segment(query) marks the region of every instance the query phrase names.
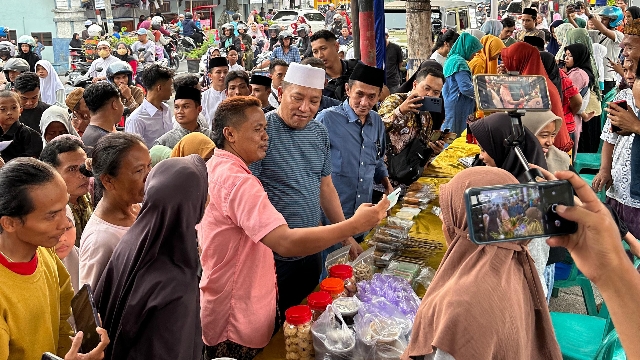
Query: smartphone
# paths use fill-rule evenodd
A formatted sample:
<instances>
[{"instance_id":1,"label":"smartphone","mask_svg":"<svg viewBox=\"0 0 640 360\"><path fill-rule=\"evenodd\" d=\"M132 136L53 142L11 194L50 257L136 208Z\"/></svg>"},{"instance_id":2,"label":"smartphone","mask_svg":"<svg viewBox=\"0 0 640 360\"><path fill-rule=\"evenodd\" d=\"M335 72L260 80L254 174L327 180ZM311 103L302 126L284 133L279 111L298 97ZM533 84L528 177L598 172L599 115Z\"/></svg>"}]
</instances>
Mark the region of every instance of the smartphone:
<instances>
[{"instance_id":1,"label":"smartphone","mask_svg":"<svg viewBox=\"0 0 640 360\"><path fill-rule=\"evenodd\" d=\"M558 67L561 68L565 68L566 66L566 61L564 60L559 60L558 63Z\"/></svg>"},{"instance_id":2,"label":"smartphone","mask_svg":"<svg viewBox=\"0 0 640 360\"><path fill-rule=\"evenodd\" d=\"M626 110L628 109L628 105L626 100L619 100L612 103L614 103L622 108ZM611 125L611 131L615 133L616 133L622 130L621 128L612 124Z\"/></svg>"},{"instance_id":3,"label":"smartphone","mask_svg":"<svg viewBox=\"0 0 640 360\"><path fill-rule=\"evenodd\" d=\"M423 100L422 105L419 109L419 111L427 111L431 113L441 113L443 105L442 104L442 99L438 97L424 97Z\"/></svg>"},{"instance_id":4,"label":"smartphone","mask_svg":"<svg viewBox=\"0 0 640 360\"><path fill-rule=\"evenodd\" d=\"M555 211L557 205L573 206L574 202L572 187L569 182L563 180L534 183L470 188L465 191L465 198L467 213L467 219L470 219L469 232L470 240L479 245L491 243L520 240L557 235L571 234L577 231L577 223L561 218Z\"/></svg>"},{"instance_id":5,"label":"smartphone","mask_svg":"<svg viewBox=\"0 0 640 360\"><path fill-rule=\"evenodd\" d=\"M93 297L91 288L89 284L84 284L75 296L71 299L71 305L76 327L76 332L81 331L83 332L83 337L81 347L81 352L87 353L94 349L100 342L100 337L96 330L101 324Z\"/></svg>"},{"instance_id":6,"label":"smartphone","mask_svg":"<svg viewBox=\"0 0 640 360\"><path fill-rule=\"evenodd\" d=\"M398 200L401 189L399 186L398 188L388 195L387 198L390 202L390 204L386 211L388 211L395 206Z\"/></svg>"},{"instance_id":7,"label":"smartphone","mask_svg":"<svg viewBox=\"0 0 640 360\"><path fill-rule=\"evenodd\" d=\"M441 140L447 144L449 144L449 145L457 138L457 134L452 132L451 132L445 130L442 135L440 139Z\"/></svg>"},{"instance_id":8,"label":"smartphone","mask_svg":"<svg viewBox=\"0 0 640 360\"><path fill-rule=\"evenodd\" d=\"M42 356L41 360L63 360L63 359L49 352L45 352Z\"/></svg>"},{"instance_id":9,"label":"smartphone","mask_svg":"<svg viewBox=\"0 0 640 360\"><path fill-rule=\"evenodd\" d=\"M433 142L439 141L442 137L443 135L443 131L439 130L433 130L430 136L430 141Z\"/></svg>"},{"instance_id":10,"label":"smartphone","mask_svg":"<svg viewBox=\"0 0 640 360\"><path fill-rule=\"evenodd\" d=\"M547 85L545 77L537 75L532 76L496 75L475 75L473 79L477 105L478 109L487 112L491 112L512 111L518 109L525 109L528 111L545 111L550 110L551 106Z\"/></svg>"}]
</instances>

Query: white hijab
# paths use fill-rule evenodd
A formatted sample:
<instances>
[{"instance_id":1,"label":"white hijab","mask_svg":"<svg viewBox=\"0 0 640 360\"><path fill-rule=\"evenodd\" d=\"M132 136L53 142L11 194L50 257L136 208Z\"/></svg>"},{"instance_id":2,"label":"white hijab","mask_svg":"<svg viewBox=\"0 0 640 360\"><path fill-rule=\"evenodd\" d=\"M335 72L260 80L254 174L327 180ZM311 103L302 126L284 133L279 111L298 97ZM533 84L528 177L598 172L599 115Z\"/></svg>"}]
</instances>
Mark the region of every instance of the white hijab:
<instances>
[{"instance_id":1,"label":"white hijab","mask_svg":"<svg viewBox=\"0 0 640 360\"><path fill-rule=\"evenodd\" d=\"M41 118L40 127L41 132L44 145L46 145L45 134L48 126L53 122L59 122L63 124L67 130L68 134L73 135L79 137L77 132L71 123L69 114L67 109L61 107L56 105L53 105L46 109L43 113Z\"/></svg>"},{"instance_id":2,"label":"white hijab","mask_svg":"<svg viewBox=\"0 0 640 360\"><path fill-rule=\"evenodd\" d=\"M35 66L40 65L46 69L49 75L44 79L40 78L40 91L41 101L47 104L52 105L56 104L57 100L56 93L57 90L64 90L64 86L59 78L57 73L50 62L46 60L39 60Z\"/></svg>"}]
</instances>

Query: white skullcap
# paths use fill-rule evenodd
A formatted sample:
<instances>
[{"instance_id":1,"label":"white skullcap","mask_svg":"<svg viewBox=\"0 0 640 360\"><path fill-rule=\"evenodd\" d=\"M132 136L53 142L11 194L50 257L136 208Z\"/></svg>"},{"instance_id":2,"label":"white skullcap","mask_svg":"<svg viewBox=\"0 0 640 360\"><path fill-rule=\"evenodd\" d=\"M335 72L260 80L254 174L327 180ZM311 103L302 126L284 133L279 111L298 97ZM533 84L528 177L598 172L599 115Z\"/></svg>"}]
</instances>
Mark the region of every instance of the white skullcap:
<instances>
[{"instance_id":1,"label":"white skullcap","mask_svg":"<svg viewBox=\"0 0 640 360\"><path fill-rule=\"evenodd\" d=\"M96 47L105 46L109 46L107 47L111 48L111 44L109 42L105 41L100 41L97 45Z\"/></svg>"},{"instance_id":2,"label":"white skullcap","mask_svg":"<svg viewBox=\"0 0 640 360\"><path fill-rule=\"evenodd\" d=\"M296 63L290 63L287 71L284 80L289 83L311 88L323 90L325 82L325 70L307 65L303 65Z\"/></svg>"}]
</instances>

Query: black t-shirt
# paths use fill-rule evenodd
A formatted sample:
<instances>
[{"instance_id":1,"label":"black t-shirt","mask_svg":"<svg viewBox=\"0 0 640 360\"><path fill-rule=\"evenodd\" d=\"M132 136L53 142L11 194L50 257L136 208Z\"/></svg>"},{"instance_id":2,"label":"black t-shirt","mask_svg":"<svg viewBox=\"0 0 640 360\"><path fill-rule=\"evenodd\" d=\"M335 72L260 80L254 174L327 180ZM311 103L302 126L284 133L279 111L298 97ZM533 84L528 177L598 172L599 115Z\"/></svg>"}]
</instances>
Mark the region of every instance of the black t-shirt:
<instances>
[{"instance_id":1,"label":"black t-shirt","mask_svg":"<svg viewBox=\"0 0 640 360\"><path fill-rule=\"evenodd\" d=\"M39 158L41 152L43 148L43 140L39 133L24 125L17 120L9 129L5 134L0 127L0 141L13 141L7 148L0 152L0 155L3 159L6 162L18 157L30 157Z\"/></svg>"},{"instance_id":2,"label":"black t-shirt","mask_svg":"<svg viewBox=\"0 0 640 360\"><path fill-rule=\"evenodd\" d=\"M401 47L395 43L389 42L386 48L386 56L385 69L387 82L387 86L389 89L393 89L399 86L401 83L399 66L402 64L403 58Z\"/></svg>"},{"instance_id":3,"label":"black t-shirt","mask_svg":"<svg viewBox=\"0 0 640 360\"><path fill-rule=\"evenodd\" d=\"M82 140L87 150L87 156L91 158L93 149L99 140L106 135L110 133L110 132L102 128L95 125L89 124L86 129L82 136Z\"/></svg>"},{"instance_id":4,"label":"black t-shirt","mask_svg":"<svg viewBox=\"0 0 640 360\"><path fill-rule=\"evenodd\" d=\"M351 59L349 60L341 60L342 70L342 74L339 78L330 79L326 85L323 91L323 95L332 98L339 100L341 102L347 98L344 84L348 83L349 78L358 62L361 62L356 59Z\"/></svg>"},{"instance_id":5,"label":"black t-shirt","mask_svg":"<svg viewBox=\"0 0 640 360\"><path fill-rule=\"evenodd\" d=\"M43 112L51 106L41 101L39 101L35 108L31 109L24 109L19 119L20 122L25 125L36 131L39 135L41 131L40 128L40 124Z\"/></svg>"}]
</instances>

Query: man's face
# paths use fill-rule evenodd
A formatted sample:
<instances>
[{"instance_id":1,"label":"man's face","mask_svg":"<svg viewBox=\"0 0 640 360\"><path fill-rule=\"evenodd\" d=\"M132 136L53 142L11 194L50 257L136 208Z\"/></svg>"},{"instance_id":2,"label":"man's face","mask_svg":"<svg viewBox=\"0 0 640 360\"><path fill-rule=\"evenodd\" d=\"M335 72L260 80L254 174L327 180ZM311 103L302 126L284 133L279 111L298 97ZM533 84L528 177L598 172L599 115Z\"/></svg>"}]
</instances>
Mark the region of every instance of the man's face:
<instances>
[{"instance_id":1,"label":"man's face","mask_svg":"<svg viewBox=\"0 0 640 360\"><path fill-rule=\"evenodd\" d=\"M159 85L159 89L158 93L160 97L163 101L169 100L171 98L173 81L172 79L168 79L168 80L158 82L155 87L158 88Z\"/></svg>"},{"instance_id":2,"label":"man's face","mask_svg":"<svg viewBox=\"0 0 640 360\"><path fill-rule=\"evenodd\" d=\"M412 92L422 97L440 97L443 86L443 82L442 79L431 75L427 75L422 81L418 82L414 82L414 87Z\"/></svg>"},{"instance_id":3,"label":"man's face","mask_svg":"<svg viewBox=\"0 0 640 360\"><path fill-rule=\"evenodd\" d=\"M284 66L278 65L279 66L275 66L272 73L270 73L270 76L272 80L272 87L276 89L280 86L285 76L288 69L288 66Z\"/></svg>"},{"instance_id":4,"label":"man's face","mask_svg":"<svg viewBox=\"0 0 640 360\"><path fill-rule=\"evenodd\" d=\"M605 27L609 27L609 25L611 21L612 20L608 17L601 17L600 19L602 23Z\"/></svg>"},{"instance_id":5,"label":"man's face","mask_svg":"<svg viewBox=\"0 0 640 360\"><path fill-rule=\"evenodd\" d=\"M635 80L636 67L634 62L630 61L629 59L625 59L624 63L623 64L623 68L624 78L627 83L629 87L633 87Z\"/></svg>"},{"instance_id":6,"label":"man's face","mask_svg":"<svg viewBox=\"0 0 640 360\"><path fill-rule=\"evenodd\" d=\"M179 16L179 21L181 21L181 22L185 20L184 16Z\"/></svg>"},{"instance_id":7,"label":"man's face","mask_svg":"<svg viewBox=\"0 0 640 360\"><path fill-rule=\"evenodd\" d=\"M196 104L194 100L186 99L179 99L174 101L174 112L175 118L178 123L182 125L191 125L195 123L202 108L201 106Z\"/></svg>"},{"instance_id":8,"label":"man's face","mask_svg":"<svg viewBox=\"0 0 640 360\"><path fill-rule=\"evenodd\" d=\"M238 59L238 55L237 51L233 50L230 50L227 55L227 59L230 65L233 65L237 63Z\"/></svg>"},{"instance_id":9,"label":"man's face","mask_svg":"<svg viewBox=\"0 0 640 360\"><path fill-rule=\"evenodd\" d=\"M87 127L90 122L90 112L83 98L81 98L73 112L75 116L72 119L72 124L81 137Z\"/></svg>"},{"instance_id":10,"label":"man's face","mask_svg":"<svg viewBox=\"0 0 640 360\"><path fill-rule=\"evenodd\" d=\"M634 35L625 35L622 42L623 50L623 57L631 59L634 63L638 63L640 59L640 36Z\"/></svg>"},{"instance_id":11,"label":"man's face","mask_svg":"<svg viewBox=\"0 0 640 360\"><path fill-rule=\"evenodd\" d=\"M523 14L521 18L522 22L523 28L527 30L533 30L535 27L535 20L531 15L527 14Z\"/></svg>"},{"instance_id":12,"label":"man's face","mask_svg":"<svg viewBox=\"0 0 640 360\"><path fill-rule=\"evenodd\" d=\"M251 96L258 98L261 101L262 107L266 107L269 103L268 100L270 92L270 88L269 90L266 86L253 84L251 85L252 89Z\"/></svg>"},{"instance_id":13,"label":"man's face","mask_svg":"<svg viewBox=\"0 0 640 360\"><path fill-rule=\"evenodd\" d=\"M623 11L626 10L626 6L627 6L624 0L616 0L616 6L617 6L623 10Z\"/></svg>"},{"instance_id":14,"label":"man's face","mask_svg":"<svg viewBox=\"0 0 640 360\"><path fill-rule=\"evenodd\" d=\"M338 56L338 43L331 40L327 42L325 39L319 39L311 43L312 48L313 56L322 60L327 67L331 66L340 60Z\"/></svg>"},{"instance_id":15,"label":"man's face","mask_svg":"<svg viewBox=\"0 0 640 360\"><path fill-rule=\"evenodd\" d=\"M20 98L21 106L22 104L23 109L34 109L37 105L39 100L40 90L41 89L37 88L35 90L23 93L18 93Z\"/></svg>"},{"instance_id":16,"label":"man's face","mask_svg":"<svg viewBox=\"0 0 640 360\"><path fill-rule=\"evenodd\" d=\"M284 91L281 87L278 91L280 103L278 110L280 116L289 127L296 129L303 129L311 121L318 111L322 97L322 90L318 89L314 89L294 84L289 84Z\"/></svg>"},{"instance_id":17,"label":"man's face","mask_svg":"<svg viewBox=\"0 0 640 360\"><path fill-rule=\"evenodd\" d=\"M290 46L291 44L291 38L287 38L289 37L283 39L283 46L286 48Z\"/></svg>"},{"instance_id":18,"label":"man's face","mask_svg":"<svg viewBox=\"0 0 640 360\"><path fill-rule=\"evenodd\" d=\"M129 86L128 85L128 83L129 79L127 74L118 74L114 76L113 81L116 86L117 87L119 87L121 85Z\"/></svg>"},{"instance_id":19,"label":"man's face","mask_svg":"<svg viewBox=\"0 0 640 360\"><path fill-rule=\"evenodd\" d=\"M344 28L342 28L341 31L342 36L346 38L349 34L349 33L348 29Z\"/></svg>"},{"instance_id":20,"label":"man's face","mask_svg":"<svg viewBox=\"0 0 640 360\"><path fill-rule=\"evenodd\" d=\"M22 52L26 54L27 53L30 51L30 46L26 44L21 44L20 49L21 47Z\"/></svg>"},{"instance_id":21,"label":"man's face","mask_svg":"<svg viewBox=\"0 0 640 360\"><path fill-rule=\"evenodd\" d=\"M147 41L147 35L145 34L139 34L138 36L138 40L143 43L146 43Z\"/></svg>"},{"instance_id":22,"label":"man's face","mask_svg":"<svg viewBox=\"0 0 640 360\"><path fill-rule=\"evenodd\" d=\"M241 78L237 78L228 82L226 92L227 90L227 97L242 96L248 96L252 93L244 79Z\"/></svg>"},{"instance_id":23,"label":"man's face","mask_svg":"<svg viewBox=\"0 0 640 360\"><path fill-rule=\"evenodd\" d=\"M503 29L500 34L500 38L501 40L505 40L512 36L513 33L515 29L515 27L503 27Z\"/></svg>"},{"instance_id":24,"label":"man's face","mask_svg":"<svg viewBox=\"0 0 640 360\"><path fill-rule=\"evenodd\" d=\"M224 66L220 67L216 67L211 69L209 73L209 76L214 85L215 88L219 89L224 88L224 84L226 75L228 74L229 70L228 66Z\"/></svg>"},{"instance_id":25,"label":"man's face","mask_svg":"<svg viewBox=\"0 0 640 360\"><path fill-rule=\"evenodd\" d=\"M56 174L50 182L29 188L28 192L34 207L33 211L21 219L17 218L2 217L3 225L5 231L13 234L19 241L35 246L40 246L48 248L54 247L66 230L69 224L66 215L66 207L69 197L66 191L66 186L60 175Z\"/></svg>"},{"instance_id":26,"label":"man's face","mask_svg":"<svg viewBox=\"0 0 640 360\"><path fill-rule=\"evenodd\" d=\"M67 192L71 199L76 199L81 196L87 194L89 190L89 178L83 175L79 170L80 166L84 164L87 157L85 151L81 149L58 154L58 160L59 164L56 168L57 172L61 175L66 185Z\"/></svg>"},{"instance_id":27,"label":"man's face","mask_svg":"<svg viewBox=\"0 0 640 360\"><path fill-rule=\"evenodd\" d=\"M381 89L375 86L364 83L356 80L351 87L348 83L346 86L346 92L348 96L349 105L359 117L367 116L369 113L377 103Z\"/></svg>"},{"instance_id":28,"label":"man's face","mask_svg":"<svg viewBox=\"0 0 640 360\"><path fill-rule=\"evenodd\" d=\"M235 151L249 164L261 160L266 156L266 152L268 148L268 135L266 131L267 123L263 111L258 107L252 107L244 110L244 114L245 121L236 127L232 126L224 129L225 137L225 142L232 144Z\"/></svg>"}]
</instances>

